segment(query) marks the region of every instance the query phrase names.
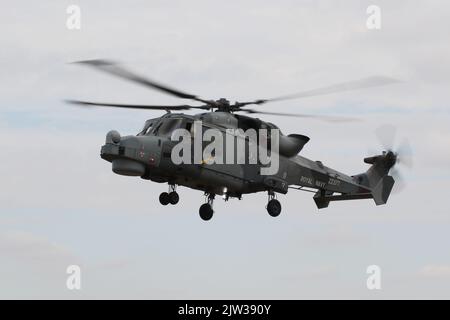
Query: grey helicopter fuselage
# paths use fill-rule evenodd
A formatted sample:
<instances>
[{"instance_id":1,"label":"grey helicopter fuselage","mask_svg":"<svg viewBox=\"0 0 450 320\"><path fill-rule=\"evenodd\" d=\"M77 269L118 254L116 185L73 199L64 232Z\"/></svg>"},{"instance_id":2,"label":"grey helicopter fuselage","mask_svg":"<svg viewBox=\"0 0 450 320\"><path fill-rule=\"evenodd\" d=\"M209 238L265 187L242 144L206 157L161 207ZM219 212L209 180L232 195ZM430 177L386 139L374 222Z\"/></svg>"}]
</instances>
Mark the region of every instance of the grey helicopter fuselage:
<instances>
[{"instance_id":1,"label":"grey helicopter fuselage","mask_svg":"<svg viewBox=\"0 0 450 320\"><path fill-rule=\"evenodd\" d=\"M232 102L226 98L210 99L166 85L139 74L114 61L102 59L80 61L76 63L185 101L195 102L195 105L183 103L174 105L158 104L139 104L66 100L71 104L86 107L104 107L166 111L166 115L146 121L144 128L136 135L122 136L116 131L110 131L106 137L106 142L101 149L101 157L112 163L112 171L121 175L138 176L144 179L168 184L169 190L158 195L161 205L176 205L180 199L176 189L177 185L204 191L207 199L199 208L200 217L204 220L210 220L214 214L213 205L215 195L222 195L226 201L231 197L240 198L244 194L266 191L268 195L267 211L273 218L281 214L281 204L276 198L276 193L286 194L289 188L315 192L314 201L319 209L328 207L330 201L364 199L373 199L377 205L386 203L395 181L388 171L397 163L397 155L387 143L382 145L388 150L363 160L371 166L366 172L350 176L325 166L319 161L312 161L299 154L310 138L301 134L283 135L274 124L241 114L263 114L273 116L284 116L331 121L352 121L356 119L339 117L298 113L284 113L277 110L260 110L259 107L269 103L392 84L399 81L388 77L375 76L268 98ZM201 110L206 113L190 115L170 111L182 112L186 110Z\"/></svg>"},{"instance_id":2,"label":"grey helicopter fuselage","mask_svg":"<svg viewBox=\"0 0 450 320\"><path fill-rule=\"evenodd\" d=\"M170 140L173 130L181 128L192 131L194 121L201 121L204 128L217 129L227 135L227 129L279 129L274 125L256 118L248 117L227 112L216 111L194 115L179 113L168 113L158 118L147 120L142 131L135 135L121 137L117 131L110 131L107 135L105 144L101 149L101 157L112 163L112 170L119 175L140 176L141 178L171 185L179 185L203 191L208 194L213 194L239 198L244 194L266 191L286 194L289 187L305 188L318 190L314 198L319 209L328 206L329 201L353 199L374 198L376 203L380 204L387 201L386 190L392 187L387 186L376 192L382 194L374 195L373 190L386 175L390 167L385 154L365 161L372 164L372 173L369 172L354 176L349 176L325 166L319 161L313 161L297 154L310 139L302 135L284 135L280 133L279 142L279 162L278 171L272 175L261 175L261 169L264 165L259 162L255 164L217 164L213 163L189 164L184 163L175 165L171 159L172 149L179 142ZM339 193L341 198L332 194ZM384 185L392 183L384 181Z\"/></svg>"}]
</instances>

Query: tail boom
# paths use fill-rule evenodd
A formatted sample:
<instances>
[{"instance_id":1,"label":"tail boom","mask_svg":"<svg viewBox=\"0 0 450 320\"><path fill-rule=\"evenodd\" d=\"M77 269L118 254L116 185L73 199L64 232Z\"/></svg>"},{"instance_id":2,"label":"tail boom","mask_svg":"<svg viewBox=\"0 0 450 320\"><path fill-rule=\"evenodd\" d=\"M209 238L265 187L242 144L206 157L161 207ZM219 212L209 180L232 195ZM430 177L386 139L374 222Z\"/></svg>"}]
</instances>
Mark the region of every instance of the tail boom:
<instances>
[{"instance_id":1,"label":"tail boom","mask_svg":"<svg viewBox=\"0 0 450 320\"><path fill-rule=\"evenodd\" d=\"M373 199L376 205L383 205L387 202L395 182L392 176L388 175L390 169L392 168L396 161L395 156L392 152L388 152L381 155L368 158L365 158L364 161L372 165L365 173L359 174L351 177L353 180L358 191L349 193L334 194L334 191L318 190L313 199L319 209L328 207L330 201L354 200L363 199Z\"/></svg>"}]
</instances>

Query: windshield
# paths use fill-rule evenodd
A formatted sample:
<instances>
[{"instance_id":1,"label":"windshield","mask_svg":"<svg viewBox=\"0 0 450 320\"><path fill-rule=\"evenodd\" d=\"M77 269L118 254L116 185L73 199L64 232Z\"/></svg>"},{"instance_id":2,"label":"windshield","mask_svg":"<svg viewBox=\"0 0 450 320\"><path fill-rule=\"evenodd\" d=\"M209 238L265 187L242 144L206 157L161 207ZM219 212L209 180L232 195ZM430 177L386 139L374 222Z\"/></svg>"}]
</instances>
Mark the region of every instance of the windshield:
<instances>
[{"instance_id":1,"label":"windshield","mask_svg":"<svg viewBox=\"0 0 450 320\"><path fill-rule=\"evenodd\" d=\"M164 119L161 123L160 122L153 133L159 136L171 136L173 130L178 129L176 128L181 128L183 121L183 119L179 118L167 118L169 119Z\"/></svg>"},{"instance_id":2,"label":"windshield","mask_svg":"<svg viewBox=\"0 0 450 320\"><path fill-rule=\"evenodd\" d=\"M149 135L153 128L154 121L153 119L151 120L147 120L144 125L144 126L141 131L137 134L138 136L143 135Z\"/></svg>"}]
</instances>

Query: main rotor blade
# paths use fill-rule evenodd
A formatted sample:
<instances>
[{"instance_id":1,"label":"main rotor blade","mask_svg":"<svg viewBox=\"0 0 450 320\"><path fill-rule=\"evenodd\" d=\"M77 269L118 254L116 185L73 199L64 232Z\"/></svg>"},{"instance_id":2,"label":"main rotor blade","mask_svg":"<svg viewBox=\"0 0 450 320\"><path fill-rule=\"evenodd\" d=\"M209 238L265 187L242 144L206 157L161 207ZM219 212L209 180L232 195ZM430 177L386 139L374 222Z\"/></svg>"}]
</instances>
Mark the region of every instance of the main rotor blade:
<instances>
[{"instance_id":1,"label":"main rotor blade","mask_svg":"<svg viewBox=\"0 0 450 320\"><path fill-rule=\"evenodd\" d=\"M110 74L138 83L147 87L151 87L152 88L180 98L193 100L208 104L212 104L215 102L211 101L204 100L195 95L191 94L172 88L136 74L111 61L98 59L94 60L79 61L75 63L89 66Z\"/></svg>"},{"instance_id":2,"label":"main rotor blade","mask_svg":"<svg viewBox=\"0 0 450 320\"><path fill-rule=\"evenodd\" d=\"M251 109L242 109L238 111L241 111L252 114L262 114L280 116L287 116L291 117L308 118L315 119L330 122L350 122L361 121L361 119L355 118L339 117L322 115L300 114L287 113L269 112L262 111Z\"/></svg>"},{"instance_id":3,"label":"main rotor blade","mask_svg":"<svg viewBox=\"0 0 450 320\"><path fill-rule=\"evenodd\" d=\"M181 110L198 109L202 109L206 110L210 109L210 106L201 106L179 105L165 105L167 106L159 105L140 105L128 104L106 103L101 103L84 101L74 100L65 100L67 103L85 106L94 107L98 106L107 107L127 108L138 109L162 110Z\"/></svg>"},{"instance_id":4,"label":"main rotor blade","mask_svg":"<svg viewBox=\"0 0 450 320\"><path fill-rule=\"evenodd\" d=\"M324 87L300 92L268 99L260 99L252 101L246 102L240 102L236 103L236 107L241 107L247 105L253 104L258 105L270 102L285 100L296 99L314 96L325 95L335 93L348 91L366 88L386 85L399 82L401 81L392 78L381 76L373 76L358 80L340 83L329 86Z\"/></svg>"}]
</instances>

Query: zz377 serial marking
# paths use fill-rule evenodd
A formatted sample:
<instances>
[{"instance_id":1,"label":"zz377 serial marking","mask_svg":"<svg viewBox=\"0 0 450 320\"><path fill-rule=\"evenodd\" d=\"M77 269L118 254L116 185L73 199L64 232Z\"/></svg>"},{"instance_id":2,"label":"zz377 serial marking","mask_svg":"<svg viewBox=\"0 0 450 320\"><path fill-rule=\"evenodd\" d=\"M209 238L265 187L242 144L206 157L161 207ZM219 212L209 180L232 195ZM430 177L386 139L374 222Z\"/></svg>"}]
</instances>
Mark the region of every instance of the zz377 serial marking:
<instances>
[{"instance_id":1,"label":"zz377 serial marking","mask_svg":"<svg viewBox=\"0 0 450 320\"><path fill-rule=\"evenodd\" d=\"M339 186L341 182L342 181L332 178L330 178L328 182L328 184L334 186Z\"/></svg>"}]
</instances>

